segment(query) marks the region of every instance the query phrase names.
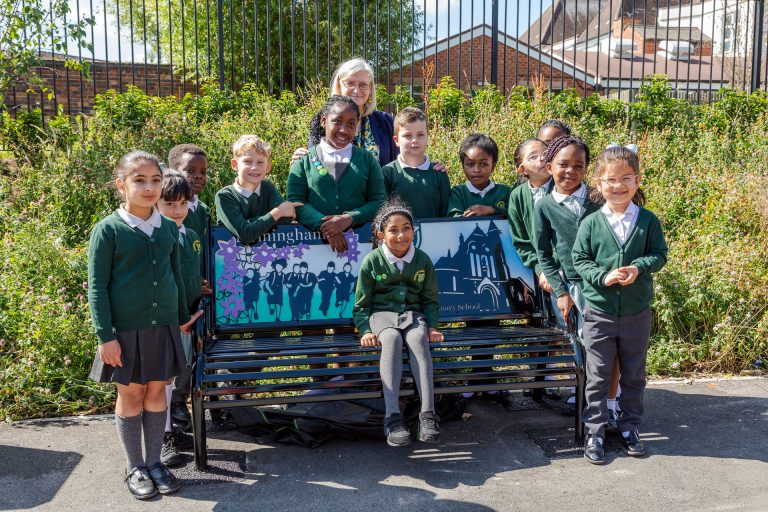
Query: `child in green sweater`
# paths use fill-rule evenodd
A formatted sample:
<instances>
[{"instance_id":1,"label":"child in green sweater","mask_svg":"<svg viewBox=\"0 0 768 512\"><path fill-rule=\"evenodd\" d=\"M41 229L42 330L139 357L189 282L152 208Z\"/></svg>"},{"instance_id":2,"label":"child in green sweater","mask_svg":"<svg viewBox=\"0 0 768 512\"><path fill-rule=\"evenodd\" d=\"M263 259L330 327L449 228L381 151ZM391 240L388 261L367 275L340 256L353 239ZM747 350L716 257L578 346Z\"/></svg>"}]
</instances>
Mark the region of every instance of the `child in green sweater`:
<instances>
[{"instance_id":1,"label":"child in green sweater","mask_svg":"<svg viewBox=\"0 0 768 512\"><path fill-rule=\"evenodd\" d=\"M183 224L194 230L205 244L208 234L208 226L210 218L209 207L198 198L208 184L208 162L206 154L203 149L193 144L184 144L175 145L169 152L167 166L182 173L191 184L193 191L193 198L189 203L188 207L190 211Z\"/></svg>"},{"instance_id":2,"label":"child in green sweater","mask_svg":"<svg viewBox=\"0 0 768 512\"><path fill-rule=\"evenodd\" d=\"M160 214L174 221L179 231L179 241L181 274L184 281L187 305L193 320L197 319L203 312L199 307L203 295L212 293L207 281L202 278L201 270L202 245L197 233L190 228L185 227L183 223L189 212L188 203L194 196L191 185L184 175L177 171L168 168L163 175L161 197L156 206ZM190 415L185 402L190 391L192 356L193 350L191 333L181 331L181 337L186 359L186 371L176 377L173 383L166 386L166 393L168 408L161 458L161 462L167 466L179 465L183 460L177 449L187 439L183 432L189 424L175 420L172 428L171 416L178 418Z\"/></svg>"},{"instance_id":3,"label":"child in green sweater","mask_svg":"<svg viewBox=\"0 0 768 512\"><path fill-rule=\"evenodd\" d=\"M582 415L588 434L584 457L593 464L605 464L603 444L605 423L609 416L607 405L610 382L616 364L620 365L620 413L617 421L623 449L628 455L638 457L644 455L644 448L637 431L643 415L643 395L646 383L645 367L652 320L651 306L654 288L652 274L661 269L667 261L667 247L660 222L653 213L643 208L645 199L640 187L640 170L637 155L627 147L611 147L598 156L595 177L594 200L605 200L605 205L580 225L572 253L574 268L583 277L584 312L583 339L586 352L586 407Z\"/></svg>"},{"instance_id":4,"label":"child in green sweater","mask_svg":"<svg viewBox=\"0 0 768 512\"><path fill-rule=\"evenodd\" d=\"M461 142L459 154L463 170L467 180L465 184L452 187L448 207L448 216L485 216L496 215L507 216L508 202L511 189L506 185L496 183L490 178L498 161L498 146L492 138L484 134L475 133L468 136Z\"/></svg>"},{"instance_id":5,"label":"child in green sweater","mask_svg":"<svg viewBox=\"0 0 768 512\"><path fill-rule=\"evenodd\" d=\"M437 329L439 306L437 278L432 262L427 254L413 246L414 232L412 211L401 199L395 198L386 202L377 213L373 222L374 246L381 244L365 257L360 268L355 295L354 322L360 334L362 347L381 347L380 371L386 408L384 423L389 446L404 446L412 442L399 409L399 392L402 374L402 350L404 341L410 353L409 365L421 400L421 412L419 416L419 441L437 443L439 439L438 418L434 410L432 360L428 342L443 342L443 336Z\"/></svg>"},{"instance_id":6,"label":"child in green sweater","mask_svg":"<svg viewBox=\"0 0 768 512\"><path fill-rule=\"evenodd\" d=\"M332 95L311 123L310 132L322 136L319 144L311 149L291 166L287 187L287 197L289 201L304 204L297 208L297 220L309 229L319 230L336 252L345 252L348 248L343 233L351 227L359 226L371 221L377 210L387 197L382 172L377 159L367 151L353 145L360 116L357 104L348 96Z\"/></svg>"},{"instance_id":7,"label":"child in green sweater","mask_svg":"<svg viewBox=\"0 0 768 512\"><path fill-rule=\"evenodd\" d=\"M281 194L271 182L265 179L271 169L271 145L255 135L248 134L240 137L232 146L233 156L231 163L232 169L236 171L237 175L233 184L226 186L217 192L215 201L218 220L243 244L253 243L276 224L281 219L293 219L296 215L296 207L303 203L283 201Z\"/></svg>"},{"instance_id":8,"label":"child in green sweater","mask_svg":"<svg viewBox=\"0 0 768 512\"><path fill-rule=\"evenodd\" d=\"M407 107L397 113L394 119L394 140L399 148L399 156L393 161L382 168L387 196L397 195L410 206L416 219L447 217L450 184L447 174L437 171L425 153L428 146L428 132L426 115L419 108Z\"/></svg>"},{"instance_id":9,"label":"child in green sweater","mask_svg":"<svg viewBox=\"0 0 768 512\"><path fill-rule=\"evenodd\" d=\"M88 254L88 296L91 315L99 343L90 377L99 382L114 382L117 389L115 416L118 434L127 459L125 478L129 491L136 499L147 499L159 493L169 493L178 490L180 483L160 461L167 411L165 387L173 377L185 372L186 360L179 330L188 331L192 322L188 311L184 283L180 267L179 231L174 222L162 216L154 207L161 194L162 171L156 157L142 151L135 151L123 156L115 171L115 186L124 201L117 210L96 224L91 233ZM142 455L142 436L145 451Z\"/></svg>"}]
</instances>

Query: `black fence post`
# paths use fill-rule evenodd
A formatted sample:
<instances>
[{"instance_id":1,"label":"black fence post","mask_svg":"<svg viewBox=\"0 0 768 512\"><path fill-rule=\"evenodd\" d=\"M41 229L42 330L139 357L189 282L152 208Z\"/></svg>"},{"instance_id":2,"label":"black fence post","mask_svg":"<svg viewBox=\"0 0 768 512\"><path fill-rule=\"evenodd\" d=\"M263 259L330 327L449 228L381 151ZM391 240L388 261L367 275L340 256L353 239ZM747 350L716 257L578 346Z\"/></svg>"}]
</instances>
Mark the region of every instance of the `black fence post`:
<instances>
[{"instance_id":1,"label":"black fence post","mask_svg":"<svg viewBox=\"0 0 768 512\"><path fill-rule=\"evenodd\" d=\"M499 23L498 25L499 9L498 0L492 0L492 30L491 53L491 82L494 86L498 86L498 35Z\"/></svg>"},{"instance_id":2,"label":"black fence post","mask_svg":"<svg viewBox=\"0 0 768 512\"><path fill-rule=\"evenodd\" d=\"M757 91L760 87L762 61L762 42L764 7L764 0L757 0L755 6L755 19L753 57L751 75L751 84L750 93Z\"/></svg>"},{"instance_id":3,"label":"black fence post","mask_svg":"<svg viewBox=\"0 0 768 512\"><path fill-rule=\"evenodd\" d=\"M223 0L217 0L217 25L218 57L218 65L219 83L221 91L225 89L224 55L224 39L223 35L224 31L223 22Z\"/></svg>"}]
</instances>

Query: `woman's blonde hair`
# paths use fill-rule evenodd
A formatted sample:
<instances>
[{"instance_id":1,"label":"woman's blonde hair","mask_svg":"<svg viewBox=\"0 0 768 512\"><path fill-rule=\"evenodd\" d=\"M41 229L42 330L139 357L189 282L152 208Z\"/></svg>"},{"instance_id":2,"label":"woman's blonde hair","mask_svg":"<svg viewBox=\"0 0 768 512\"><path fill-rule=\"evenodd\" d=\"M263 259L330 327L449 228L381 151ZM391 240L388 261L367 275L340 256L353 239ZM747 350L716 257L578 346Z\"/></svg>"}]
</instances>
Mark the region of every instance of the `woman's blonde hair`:
<instances>
[{"instance_id":1,"label":"woman's blonde hair","mask_svg":"<svg viewBox=\"0 0 768 512\"><path fill-rule=\"evenodd\" d=\"M376 110L376 92L374 71L371 65L365 60L359 57L355 57L340 64L333 76L330 86L330 94L342 95L340 82L357 72L363 70L369 75L371 84L370 94L364 110L361 114L361 118L367 116Z\"/></svg>"}]
</instances>

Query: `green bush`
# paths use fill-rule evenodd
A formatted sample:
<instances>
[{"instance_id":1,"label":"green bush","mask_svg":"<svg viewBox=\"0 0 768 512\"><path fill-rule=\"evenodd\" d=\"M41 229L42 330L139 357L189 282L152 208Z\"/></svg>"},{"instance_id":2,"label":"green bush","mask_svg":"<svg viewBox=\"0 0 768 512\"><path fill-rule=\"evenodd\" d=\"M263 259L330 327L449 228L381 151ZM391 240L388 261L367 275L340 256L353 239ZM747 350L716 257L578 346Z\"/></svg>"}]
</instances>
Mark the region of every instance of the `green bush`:
<instances>
[{"instance_id":1,"label":"green bush","mask_svg":"<svg viewBox=\"0 0 768 512\"><path fill-rule=\"evenodd\" d=\"M679 374L695 372L740 372L768 359L768 170L768 101L765 95L724 91L713 105L695 106L668 97L667 84L660 78L646 85L635 105L567 91L549 96L515 88L505 100L493 87L483 88L468 98L447 78L426 93L430 123L430 158L446 163L452 184L464 181L458 158L458 141L475 130L489 133L500 146L500 159L494 177L498 182L511 183L516 179L512 156L515 146L548 118L563 118L589 143L594 157L610 142L638 142L648 206L662 220L670 248L669 263L657 276L656 322L649 357L649 371L656 374ZM212 206L214 192L233 180L230 145L241 133L257 133L272 143L274 166L270 177L283 192L293 149L306 145L308 123L328 93L318 86L301 96L284 92L278 99L250 86L235 94L205 82L202 95L160 99L149 97L137 89L101 95L91 117L72 120L61 115L43 127L36 112L1 118L0 141L14 152L14 158L0 161L0 252L4 261L0 278L0 417L13 419L109 409L114 398L110 388L86 380L96 346L85 296L87 242L92 226L117 206L110 184L112 170L122 154L139 147L165 158L171 146L185 141L200 144L209 155L210 185L201 198ZM382 103L403 106L415 103L404 89L380 97Z\"/></svg>"}]
</instances>

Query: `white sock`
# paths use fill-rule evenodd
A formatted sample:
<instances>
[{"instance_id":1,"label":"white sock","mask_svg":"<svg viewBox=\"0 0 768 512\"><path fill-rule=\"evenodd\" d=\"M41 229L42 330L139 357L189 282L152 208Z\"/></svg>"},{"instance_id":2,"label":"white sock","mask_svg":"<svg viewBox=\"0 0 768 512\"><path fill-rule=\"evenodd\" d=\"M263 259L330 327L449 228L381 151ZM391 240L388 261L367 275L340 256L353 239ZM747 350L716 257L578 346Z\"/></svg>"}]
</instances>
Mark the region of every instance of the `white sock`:
<instances>
[{"instance_id":1,"label":"white sock","mask_svg":"<svg viewBox=\"0 0 768 512\"><path fill-rule=\"evenodd\" d=\"M613 411L616 412L616 399L609 399L611 398L607 399L607 407L608 409Z\"/></svg>"},{"instance_id":2,"label":"white sock","mask_svg":"<svg viewBox=\"0 0 768 512\"><path fill-rule=\"evenodd\" d=\"M624 438L628 438L631 433L631 431L622 431L622 435Z\"/></svg>"},{"instance_id":3,"label":"white sock","mask_svg":"<svg viewBox=\"0 0 768 512\"><path fill-rule=\"evenodd\" d=\"M170 385L166 385L165 390L167 404L166 413L166 419L165 432L171 432L171 424L170 407L172 396L173 386L169 384Z\"/></svg>"}]
</instances>

